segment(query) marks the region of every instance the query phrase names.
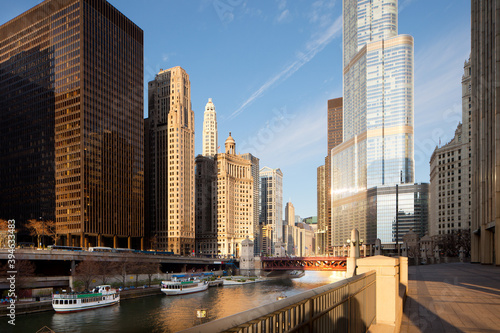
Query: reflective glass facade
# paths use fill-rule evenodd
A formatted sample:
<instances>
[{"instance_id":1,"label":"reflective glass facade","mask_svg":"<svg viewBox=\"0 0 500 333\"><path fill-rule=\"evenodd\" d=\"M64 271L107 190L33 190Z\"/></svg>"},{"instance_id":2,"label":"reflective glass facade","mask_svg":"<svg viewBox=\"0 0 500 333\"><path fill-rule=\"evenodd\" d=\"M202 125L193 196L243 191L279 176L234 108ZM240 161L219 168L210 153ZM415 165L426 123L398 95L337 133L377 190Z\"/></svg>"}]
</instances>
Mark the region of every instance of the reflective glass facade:
<instances>
[{"instance_id":1,"label":"reflective glass facade","mask_svg":"<svg viewBox=\"0 0 500 333\"><path fill-rule=\"evenodd\" d=\"M410 184L414 183L413 117L413 37L406 35L397 35L397 0L347 0L343 2L344 28L344 73L343 88L344 94L343 143L332 150L331 166L332 174L332 228L342 234L332 237L332 246L341 246L353 227L364 225L360 230L362 239L370 240L379 237L373 226L373 202L377 202L376 193L372 201L366 190L380 186L393 186L397 184Z\"/></svg>"},{"instance_id":2,"label":"reflective glass facade","mask_svg":"<svg viewBox=\"0 0 500 333\"><path fill-rule=\"evenodd\" d=\"M27 78L46 92L39 91L41 100L34 100L29 112L44 120L45 129L34 133L28 140L38 142L39 152L43 157L35 163L43 163L42 172L46 172L39 187L52 196L52 212L42 213L42 217L54 219L62 241L70 245L101 245L125 247L130 246L139 247L144 228L143 193L143 78L143 31L104 0L48 0L37 6L0 27L0 65L13 63L6 71L11 75ZM26 66L19 62L11 62L17 57L27 60L30 65ZM10 100L8 108L14 109L20 101ZM17 152L32 154L19 146ZM42 205L47 205L46 199L41 199ZM45 138L45 132L49 133L50 138ZM31 66L38 68L33 73ZM47 178L52 171L54 176Z\"/></svg>"},{"instance_id":3,"label":"reflective glass facade","mask_svg":"<svg viewBox=\"0 0 500 333\"><path fill-rule=\"evenodd\" d=\"M376 214L377 236L383 244L391 244L396 242L396 222L398 226L398 243L402 245L403 236L411 230L417 234L420 238L424 236L428 229L428 212L429 190L429 184L423 183L421 184L399 185L396 191L396 186L384 187L377 187L376 200ZM396 197L398 205L396 220Z\"/></svg>"},{"instance_id":4,"label":"reflective glass facade","mask_svg":"<svg viewBox=\"0 0 500 333\"><path fill-rule=\"evenodd\" d=\"M274 243L283 241L283 219L282 215L283 209L283 200L282 196L283 186L283 175L280 169L272 169L268 167L265 167L260 170L260 198L259 225L263 227L267 226L271 227L266 229L269 233L272 229L272 236L270 242L266 245L263 241L261 251L265 254L269 254L274 253ZM266 235L261 234L261 238Z\"/></svg>"}]
</instances>

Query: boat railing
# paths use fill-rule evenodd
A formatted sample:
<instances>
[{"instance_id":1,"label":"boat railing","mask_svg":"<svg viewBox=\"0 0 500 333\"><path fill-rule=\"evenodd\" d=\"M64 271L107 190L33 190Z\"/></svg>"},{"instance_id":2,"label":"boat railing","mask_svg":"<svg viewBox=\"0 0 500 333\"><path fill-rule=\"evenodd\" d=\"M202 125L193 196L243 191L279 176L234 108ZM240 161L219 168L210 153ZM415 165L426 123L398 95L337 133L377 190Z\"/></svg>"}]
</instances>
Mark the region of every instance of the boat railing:
<instances>
[{"instance_id":1,"label":"boat railing","mask_svg":"<svg viewBox=\"0 0 500 333\"><path fill-rule=\"evenodd\" d=\"M92 297L98 297L103 295L100 293L93 293L89 294L85 293L87 294L53 294L53 299L74 299Z\"/></svg>"}]
</instances>

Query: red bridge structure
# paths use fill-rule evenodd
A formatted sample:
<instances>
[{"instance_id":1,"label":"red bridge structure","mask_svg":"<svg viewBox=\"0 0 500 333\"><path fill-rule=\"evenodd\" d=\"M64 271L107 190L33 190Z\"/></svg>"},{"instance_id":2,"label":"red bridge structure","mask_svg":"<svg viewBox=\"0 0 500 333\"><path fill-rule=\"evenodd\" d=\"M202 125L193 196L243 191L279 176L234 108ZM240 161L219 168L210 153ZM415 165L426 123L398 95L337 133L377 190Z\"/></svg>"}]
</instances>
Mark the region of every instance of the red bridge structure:
<instances>
[{"instance_id":1,"label":"red bridge structure","mask_svg":"<svg viewBox=\"0 0 500 333\"><path fill-rule=\"evenodd\" d=\"M262 269L266 271L285 270L304 270L327 271L345 271L347 267L347 257L273 257L261 257Z\"/></svg>"}]
</instances>

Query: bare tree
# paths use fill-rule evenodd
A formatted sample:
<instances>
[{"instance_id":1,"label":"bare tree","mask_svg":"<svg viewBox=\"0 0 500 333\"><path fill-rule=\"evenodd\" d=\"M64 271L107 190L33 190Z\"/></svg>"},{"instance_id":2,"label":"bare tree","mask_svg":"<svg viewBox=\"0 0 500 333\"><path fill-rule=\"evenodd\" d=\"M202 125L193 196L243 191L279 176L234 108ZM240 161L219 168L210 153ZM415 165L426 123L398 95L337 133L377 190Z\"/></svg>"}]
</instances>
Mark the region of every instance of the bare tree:
<instances>
[{"instance_id":1,"label":"bare tree","mask_svg":"<svg viewBox=\"0 0 500 333\"><path fill-rule=\"evenodd\" d=\"M5 263L4 265L0 265L0 279L4 281L14 275L15 281L15 289L16 295L20 296L21 289L25 289L30 287L33 281L33 277L35 276L35 266L32 261L26 260L16 260L15 264L11 267L9 263ZM17 273L7 273L10 271L14 271Z\"/></svg>"},{"instance_id":2,"label":"bare tree","mask_svg":"<svg viewBox=\"0 0 500 333\"><path fill-rule=\"evenodd\" d=\"M153 275L158 273L159 271L160 266L158 263L144 262L143 265L143 273L148 275L148 286L151 286L152 279Z\"/></svg>"},{"instance_id":3,"label":"bare tree","mask_svg":"<svg viewBox=\"0 0 500 333\"><path fill-rule=\"evenodd\" d=\"M125 287L126 285L126 278L128 273L130 272L131 264L126 258L125 260L117 264L117 275L119 275L122 283L122 286Z\"/></svg>"},{"instance_id":4,"label":"bare tree","mask_svg":"<svg viewBox=\"0 0 500 333\"><path fill-rule=\"evenodd\" d=\"M41 237L46 236L55 237L56 231L56 227L55 222L50 220L44 221L33 219L29 220L26 226L31 236L37 237L37 247L41 242Z\"/></svg>"},{"instance_id":5,"label":"bare tree","mask_svg":"<svg viewBox=\"0 0 500 333\"><path fill-rule=\"evenodd\" d=\"M96 279L99 275L98 266L97 262L86 259L78 264L75 270L75 275L79 280L83 282L85 290L90 290L90 286L94 279Z\"/></svg>"},{"instance_id":6,"label":"bare tree","mask_svg":"<svg viewBox=\"0 0 500 333\"><path fill-rule=\"evenodd\" d=\"M157 235L155 234L150 240L151 248L155 250L157 249L158 239Z\"/></svg>"},{"instance_id":7,"label":"bare tree","mask_svg":"<svg viewBox=\"0 0 500 333\"><path fill-rule=\"evenodd\" d=\"M151 285L152 278L154 274L158 273L159 268L159 264L157 263L146 262L136 261L132 261L134 262L130 262L130 266L129 268L130 272L134 274L135 276L135 283L137 287L139 275L142 274L147 274L148 278L149 286Z\"/></svg>"},{"instance_id":8,"label":"bare tree","mask_svg":"<svg viewBox=\"0 0 500 333\"><path fill-rule=\"evenodd\" d=\"M471 241L470 229L464 229L462 230L455 230L449 234L441 235L439 238L437 243L439 247L441 252L446 256L451 257L455 257L459 255L460 247L462 247L464 252L465 257L470 255Z\"/></svg>"},{"instance_id":9,"label":"bare tree","mask_svg":"<svg viewBox=\"0 0 500 333\"><path fill-rule=\"evenodd\" d=\"M8 221L3 219L0 219L0 232L3 231L7 231L8 229Z\"/></svg>"},{"instance_id":10,"label":"bare tree","mask_svg":"<svg viewBox=\"0 0 500 333\"><path fill-rule=\"evenodd\" d=\"M117 273L118 269L118 263L112 262L101 261L97 261L96 263L95 261L96 269L96 273L102 284L109 284L109 279L113 277Z\"/></svg>"}]
</instances>

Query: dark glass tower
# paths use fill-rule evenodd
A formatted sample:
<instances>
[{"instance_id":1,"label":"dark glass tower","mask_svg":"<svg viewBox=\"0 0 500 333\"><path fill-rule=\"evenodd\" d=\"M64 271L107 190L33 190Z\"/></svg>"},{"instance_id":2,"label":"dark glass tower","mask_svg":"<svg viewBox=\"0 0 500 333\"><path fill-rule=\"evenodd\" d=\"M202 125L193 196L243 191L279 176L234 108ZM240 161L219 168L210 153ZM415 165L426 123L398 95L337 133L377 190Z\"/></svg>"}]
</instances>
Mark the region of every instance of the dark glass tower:
<instances>
[{"instance_id":1,"label":"dark glass tower","mask_svg":"<svg viewBox=\"0 0 500 333\"><path fill-rule=\"evenodd\" d=\"M48 0L0 26L0 76L2 147L0 174L1 193L0 217L19 220L18 227L28 219L40 217L55 220L63 244L89 246L140 247L144 233L143 164L143 31L105 0ZM10 188L16 195L9 195Z\"/></svg>"}]
</instances>

